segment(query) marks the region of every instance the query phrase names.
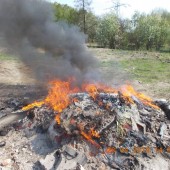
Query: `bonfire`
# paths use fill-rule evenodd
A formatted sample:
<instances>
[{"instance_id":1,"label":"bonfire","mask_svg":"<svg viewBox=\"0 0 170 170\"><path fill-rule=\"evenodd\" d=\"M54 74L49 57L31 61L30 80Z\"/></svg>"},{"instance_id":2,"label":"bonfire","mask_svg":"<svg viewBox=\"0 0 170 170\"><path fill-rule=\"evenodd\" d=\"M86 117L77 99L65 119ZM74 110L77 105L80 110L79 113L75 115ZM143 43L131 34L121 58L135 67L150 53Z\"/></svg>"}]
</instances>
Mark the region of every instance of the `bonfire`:
<instances>
[{"instance_id":1,"label":"bonfire","mask_svg":"<svg viewBox=\"0 0 170 170\"><path fill-rule=\"evenodd\" d=\"M97 83L85 83L80 86L75 86L75 79L69 79L68 81L64 81L57 79L48 83L49 91L47 95L44 99L34 102L22 108L22 112L27 112L27 117L22 126L31 129L39 129L48 134L49 138L56 147L58 156L51 166L51 168L62 169L73 169L77 167L83 167L86 169L92 169L95 167L100 167L103 162L106 168L106 169L113 168L120 169L139 168L141 164L137 157L140 156L152 157L161 152L169 153L169 149L168 145L163 147L159 145L159 141L168 136L162 128L162 123L156 120L166 117L159 106L150 98L134 90L132 86L128 84L116 89L106 85ZM41 166L48 169L45 164L45 160L41 161ZM89 162L93 156L93 163ZM157 138L156 142L151 138ZM65 159L69 156L69 160ZM30 113L32 116L28 117ZM70 161L72 163L66 163ZM48 156L46 158L48 161Z\"/></svg>"}]
</instances>

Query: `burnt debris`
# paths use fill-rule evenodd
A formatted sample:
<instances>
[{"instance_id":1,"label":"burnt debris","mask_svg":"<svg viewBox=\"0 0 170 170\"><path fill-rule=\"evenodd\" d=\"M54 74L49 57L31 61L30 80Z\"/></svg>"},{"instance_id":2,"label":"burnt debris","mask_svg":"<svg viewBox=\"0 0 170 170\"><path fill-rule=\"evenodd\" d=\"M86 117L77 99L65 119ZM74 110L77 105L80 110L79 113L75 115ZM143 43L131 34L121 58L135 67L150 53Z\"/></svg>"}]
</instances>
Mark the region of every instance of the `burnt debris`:
<instances>
[{"instance_id":1,"label":"burnt debris","mask_svg":"<svg viewBox=\"0 0 170 170\"><path fill-rule=\"evenodd\" d=\"M55 149L44 158L39 160L33 167L48 169L54 168L55 169L79 169L97 169L104 166L106 170L110 168L117 169L137 169L142 166L138 157L146 157L151 160L158 151L160 155L162 148L162 154L164 153L168 154L169 142L169 133L167 129L170 127L170 122L166 119L166 115L159 109L152 108L151 106L144 105L139 102L140 101L128 104L123 100L121 95L112 93L97 93L95 100L88 93L77 93L70 95L70 98L75 99L71 104L60 113L54 111L44 105L40 107L36 107L27 111L27 117L25 117L20 125L23 130L27 129L27 136L29 138L37 133L42 133L47 135ZM60 115L60 120L57 120L57 115ZM34 116L29 116L30 114Z\"/></svg>"}]
</instances>

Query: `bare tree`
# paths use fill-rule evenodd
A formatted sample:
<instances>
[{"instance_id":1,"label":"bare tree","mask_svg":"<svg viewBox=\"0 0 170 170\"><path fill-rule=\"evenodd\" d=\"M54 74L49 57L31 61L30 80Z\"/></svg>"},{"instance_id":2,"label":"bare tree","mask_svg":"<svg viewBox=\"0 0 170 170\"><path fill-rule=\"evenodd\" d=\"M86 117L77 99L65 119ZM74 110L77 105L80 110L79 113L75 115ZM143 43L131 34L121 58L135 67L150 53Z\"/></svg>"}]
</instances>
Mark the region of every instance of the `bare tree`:
<instances>
[{"instance_id":1,"label":"bare tree","mask_svg":"<svg viewBox=\"0 0 170 170\"><path fill-rule=\"evenodd\" d=\"M78 11L82 11L83 19L83 30L85 34L86 32L86 15L87 11L91 10L90 9L90 6L92 2L92 0L75 0L75 6L80 10Z\"/></svg>"}]
</instances>

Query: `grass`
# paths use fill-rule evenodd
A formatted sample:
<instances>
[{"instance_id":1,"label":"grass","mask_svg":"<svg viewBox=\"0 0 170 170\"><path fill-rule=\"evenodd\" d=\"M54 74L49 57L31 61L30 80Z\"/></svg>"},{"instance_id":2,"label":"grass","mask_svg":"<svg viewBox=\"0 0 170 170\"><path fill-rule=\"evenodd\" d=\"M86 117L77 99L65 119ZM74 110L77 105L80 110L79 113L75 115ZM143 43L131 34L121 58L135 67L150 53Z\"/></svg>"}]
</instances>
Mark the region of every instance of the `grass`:
<instances>
[{"instance_id":1,"label":"grass","mask_svg":"<svg viewBox=\"0 0 170 170\"><path fill-rule=\"evenodd\" d=\"M110 79L111 81L113 78L113 82L118 80L118 81L125 78L125 79L129 80L131 84L135 83L135 88L137 88L149 95L159 98L160 97L165 98L170 100L170 53L166 52L158 52L138 51L116 50L96 48L90 49L92 51L99 60L100 67L102 72L106 74L103 75L107 75L111 74Z\"/></svg>"},{"instance_id":2,"label":"grass","mask_svg":"<svg viewBox=\"0 0 170 170\"><path fill-rule=\"evenodd\" d=\"M128 72L132 74L134 78L139 80L145 83L155 83L158 81L170 82L170 63L165 62L157 59L151 58L133 58L135 59L127 60L122 60L121 62L123 66Z\"/></svg>"},{"instance_id":3,"label":"grass","mask_svg":"<svg viewBox=\"0 0 170 170\"><path fill-rule=\"evenodd\" d=\"M98 66L103 67L108 67L108 68L113 66L114 65L114 61L110 60L108 61L100 61L100 65Z\"/></svg>"},{"instance_id":4,"label":"grass","mask_svg":"<svg viewBox=\"0 0 170 170\"><path fill-rule=\"evenodd\" d=\"M115 66L116 65L131 75L136 80L138 80L144 83L150 83L163 82L170 83L170 53L151 52L145 51L125 51L121 50L101 49L96 50L95 52L98 57L99 54L100 67L103 68L108 69Z\"/></svg>"},{"instance_id":5,"label":"grass","mask_svg":"<svg viewBox=\"0 0 170 170\"><path fill-rule=\"evenodd\" d=\"M0 53L0 61L9 60L17 60L17 57L15 56L3 53Z\"/></svg>"}]
</instances>

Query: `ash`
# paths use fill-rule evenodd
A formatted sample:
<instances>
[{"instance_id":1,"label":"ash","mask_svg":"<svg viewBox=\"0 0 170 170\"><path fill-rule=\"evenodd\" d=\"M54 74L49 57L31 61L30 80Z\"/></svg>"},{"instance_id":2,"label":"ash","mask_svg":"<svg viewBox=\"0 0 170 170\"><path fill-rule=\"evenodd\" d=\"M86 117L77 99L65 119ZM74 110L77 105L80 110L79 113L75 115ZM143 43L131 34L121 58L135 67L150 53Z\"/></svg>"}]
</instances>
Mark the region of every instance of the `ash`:
<instances>
[{"instance_id":1,"label":"ash","mask_svg":"<svg viewBox=\"0 0 170 170\"><path fill-rule=\"evenodd\" d=\"M169 163L170 153L170 140L169 133L170 123L168 119L168 112L165 112L164 104L168 110L169 106L168 101L158 100L155 103L164 110L153 108L144 104L134 97L132 97L134 103L130 104L126 102L120 93L116 94L112 93L99 93L94 99L86 93L76 93L69 96L72 101L72 103L60 113L55 112L45 105L34 108L26 112L27 116L23 119L8 127L10 130L7 135L3 136L1 141L6 141L4 145L0 146L0 155L2 159L0 162L0 168L5 169L28 169L67 170L86 170L134 169L159 169L163 168L168 170L170 167Z\"/></svg>"}]
</instances>

